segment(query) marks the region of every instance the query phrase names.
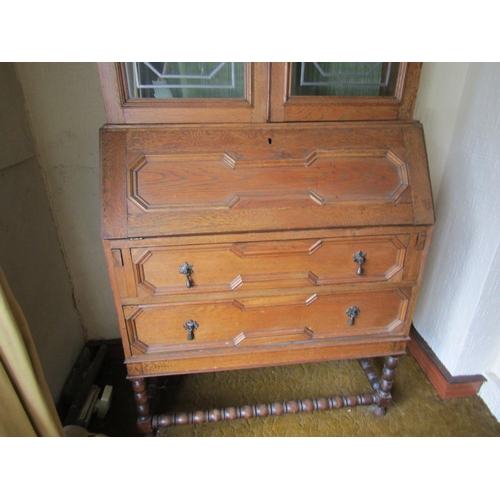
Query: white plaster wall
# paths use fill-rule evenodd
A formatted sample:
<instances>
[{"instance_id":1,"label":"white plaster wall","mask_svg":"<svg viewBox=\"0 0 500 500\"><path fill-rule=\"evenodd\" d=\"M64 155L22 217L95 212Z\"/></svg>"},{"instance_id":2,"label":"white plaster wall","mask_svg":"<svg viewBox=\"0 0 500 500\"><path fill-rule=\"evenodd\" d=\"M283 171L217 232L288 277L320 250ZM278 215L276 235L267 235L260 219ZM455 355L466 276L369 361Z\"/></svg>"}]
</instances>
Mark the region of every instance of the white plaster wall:
<instances>
[{"instance_id":1,"label":"white plaster wall","mask_svg":"<svg viewBox=\"0 0 500 500\"><path fill-rule=\"evenodd\" d=\"M423 123L426 140L426 145L430 170L431 184L435 201L437 202L440 185L448 155L456 118L463 90L469 63L428 62L423 64L415 109L414 118Z\"/></svg>"},{"instance_id":2,"label":"white plaster wall","mask_svg":"<svg viewBox=\"0 0 500 500\"><path fill-rule=\"evenodd\" d=\"M452 375L481 374L495 373L499 366L500 347L500 225L500 63L470 63L468 67L436 201L436 226L414 320L417 329ZM429 142L429 130L425 132ZM431 173L434 166L430 160Z\"/></svg>"},{"instance_id":3,"label":"white plaster wall","mask_svg":"<svg viewBox=\"0 0 500 500\"><path fill-rule=\"evenodd\" d=\"M84 335L78 312L73 303L71 281L61 248L43 174L36 152L24 105L21 89L12 63L0 63L0 154L1 160L0 181L0 263L14 295L19 303L27 320L51 394L57 403L64 384L84 345Z\"/></svg>"},{"instance_id":4,"label":"white plaster wall","mask_svg":"<svg viewBox=\"0 0 500 500\"><path fill-rule=\"evenodd\" d=\"M36 155L34 143L24 105L24 100L21 89L16 74L14 64L10 63L0 62L0 169L11 167Z\"/></svg>"},{"instance_id":5,"label":"white plaster wall","mask_svg":"<svg viewBox=\"0 0 500 500\"><path fill-rule=\"evenodd\" d=\"M500 373L499 370L495 372L488 372L485 374L487 379L487 383L483 384L479 394L490 410L493 415L500 421L500 377L496 374Z\"/></svg>"},{"instance_id":6,"label":"white plaster wall","mask_svg":"<svg viewBox=\"0 0 500 500\"><path fill-rule=\"evenodd\" d=\"M500 420L500 356L498 356L496 364L492 371L486 372L486 376L488 380L488 383L483 385L480 392L480 395L494 415Z\"/></svg>"},{"instance_id":7,"label":"white plaster wall","mask_svg":"<svg viewBox=\"0 0 500 500\"><path fill-rule=\"evenodd\" d=\"M105 122L105 112L96 63L18 63L17 68L45 176L47 180L52 207L73 285L75 300L80 313L88 340L120 337L100 239L99 129Z\"/></svg>"}]
</instances>

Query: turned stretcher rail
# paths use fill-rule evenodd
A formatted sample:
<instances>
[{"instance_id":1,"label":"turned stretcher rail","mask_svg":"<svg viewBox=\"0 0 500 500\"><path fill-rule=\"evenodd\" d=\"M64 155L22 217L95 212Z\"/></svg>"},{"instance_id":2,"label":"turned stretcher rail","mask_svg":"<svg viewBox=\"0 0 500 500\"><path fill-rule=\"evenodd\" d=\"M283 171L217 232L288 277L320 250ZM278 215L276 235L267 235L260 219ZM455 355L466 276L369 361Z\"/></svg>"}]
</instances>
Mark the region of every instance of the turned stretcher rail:
<instances>
[{"instance_id":1,"label":"turned stretcher rail","mask_svg":"<svg viewBox=\"0 0 500 500\"><path fill-rule=\"evenodd\" d=\"M374 392L354 395L302 399L268 404L247 405L236 407L218 408L188 412L169 413L157 415L151 415L149 406L146 380L142 378L132 381L139 416L138 427L146 436L153 436L159 429L173 426L244 419L319 411L323 411L348 407L365 406L374 405L374 414L379 417L383 416L391 400L391 390L399 357L389 355L385 357L384 365L380 379L377 375L368 359L360 359L359 363Z\"/></svg>"},{"instance_id":2,"label":"turned stretcher rail","mask_svg":"<svg viewBox=\"0 0 500 500\"><path fill-rule=\"evenodd\" d=\"M285 402L277 402L269 404L246 405L238 407L229 407L221 409L213 409L202 411L184 412L169 414L164 414L152 417L152 425L153 429L168 427L176 425L198 424L208 422L230 421L238 419L246 419L258 417L272 416L317 411L321 411L366 405L371 405L375 403L375 399L373 393L368 393L350 396L344 396L326 397L311 399L293 400Z\"/></svg>"}]
</instances>

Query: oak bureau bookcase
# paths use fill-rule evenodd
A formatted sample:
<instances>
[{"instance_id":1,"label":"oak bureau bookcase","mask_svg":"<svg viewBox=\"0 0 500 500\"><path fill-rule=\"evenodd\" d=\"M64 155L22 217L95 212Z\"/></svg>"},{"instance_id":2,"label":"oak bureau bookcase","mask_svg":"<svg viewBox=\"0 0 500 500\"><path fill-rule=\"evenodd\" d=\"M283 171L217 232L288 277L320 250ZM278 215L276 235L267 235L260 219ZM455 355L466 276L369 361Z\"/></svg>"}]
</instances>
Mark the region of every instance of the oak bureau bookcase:
<instances>
[{"instance_id":1,"label":"oak bureau bookcase","mask_svg":"<svg viewBox=\"0 0 500 500\"><path fill-rule=\"evenodd\" d=\"M391 399L390 392L399 356L404 354L434 219L434 215L422 126L412 119L421 63L140 63L99 63L108 124L101 129L102 238L120 326L128 373L135 393L141 431L148 436L167 426L373 404L376 414L383 415ZM332 360L357 358L373 389L369 393L172 414L151 415L146 384L148 377ZM369 358L385 357L384 367L380 377L372 367Z\"/></svg>"}]
</instances>

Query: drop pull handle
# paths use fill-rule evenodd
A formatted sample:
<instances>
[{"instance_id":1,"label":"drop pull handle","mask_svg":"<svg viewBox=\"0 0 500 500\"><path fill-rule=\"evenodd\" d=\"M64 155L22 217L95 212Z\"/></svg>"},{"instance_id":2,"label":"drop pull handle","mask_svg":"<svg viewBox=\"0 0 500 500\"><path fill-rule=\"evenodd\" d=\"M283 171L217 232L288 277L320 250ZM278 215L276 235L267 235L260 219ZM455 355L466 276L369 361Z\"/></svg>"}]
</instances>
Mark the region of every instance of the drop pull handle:
<instances>
[{"instance_id":1,"label":"drop pull handle","mask_svg":"<svg viewBox=\"0 0 500 500\"><path fill-rule=\"evenodd\" d=\"M361 250L353 256L353 261L357 263L359 267L358 266L357 275L361 275L363 271L362 267L366 259L366 254L361 251Z\"/></svg>"},{"instance_id":2,"label":"drop pull handle","mask_svg":"<svg viewBox=\"0 0 500 500\"><path fill-rule=\"evenodd\" d=\"M189 320L183 325L184 329L188 332L187 340L192 341L190 340L194 340L194 332L199 326L197 322L193 320Z\"/></svg>"},{"instance_id":3,"label":"drop pull handle","mask_svg":"<svg viewBox=\"0 0 500 500\"><path fill-rule=\"evenodd\" d=\"M360 309L356 306L351 306L346 312L346 313L349 318L348 325L351 326L354 324L354 320L356 316L360 313Z\"/></svg>"},{"instance_id":4,"label":"drop pull handle","mask_svg":"<svg viewBox=\"0 0 500 500\"><path fill-rule=\"evenodd\" d=\"M180 266L180 268L179 273L184 274L186 277L186 288L190 288L195 285L194 284L192 280L191 275L194 271L193 270L193 265L191 265L186 262Z\"/></svg>"}]
</instances>

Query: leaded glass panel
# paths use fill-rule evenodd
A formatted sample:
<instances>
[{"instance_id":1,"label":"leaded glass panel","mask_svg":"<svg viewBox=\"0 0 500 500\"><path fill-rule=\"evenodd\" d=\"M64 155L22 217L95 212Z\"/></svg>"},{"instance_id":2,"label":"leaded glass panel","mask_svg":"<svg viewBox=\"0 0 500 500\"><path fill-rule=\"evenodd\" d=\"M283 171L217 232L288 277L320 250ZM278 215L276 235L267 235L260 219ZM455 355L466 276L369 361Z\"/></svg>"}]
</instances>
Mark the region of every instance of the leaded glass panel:
<instances>
[{"instance_id":1,"label":"leaded glass panel","mask_svg":"<svg viewBox=\"0 0 500 500\"><path fill-rule=\"evenodd\" d=\"M125 69L129 98L155 98L164 99L187 98L243 98L245 91L245 63L241 62L134 62L125 64Z\"/></svg>"},{"instance_id":2,"label":"leaded glass panel","mask_svg":"<svg viewBox=\"0 0 500 500\"><path fill-rule=\"evenodd\" d=\"M400 63L367 62L294 62L292 66L292 95L299 96L394 96L396 83Z\"/></svg>"}]
</instances>

